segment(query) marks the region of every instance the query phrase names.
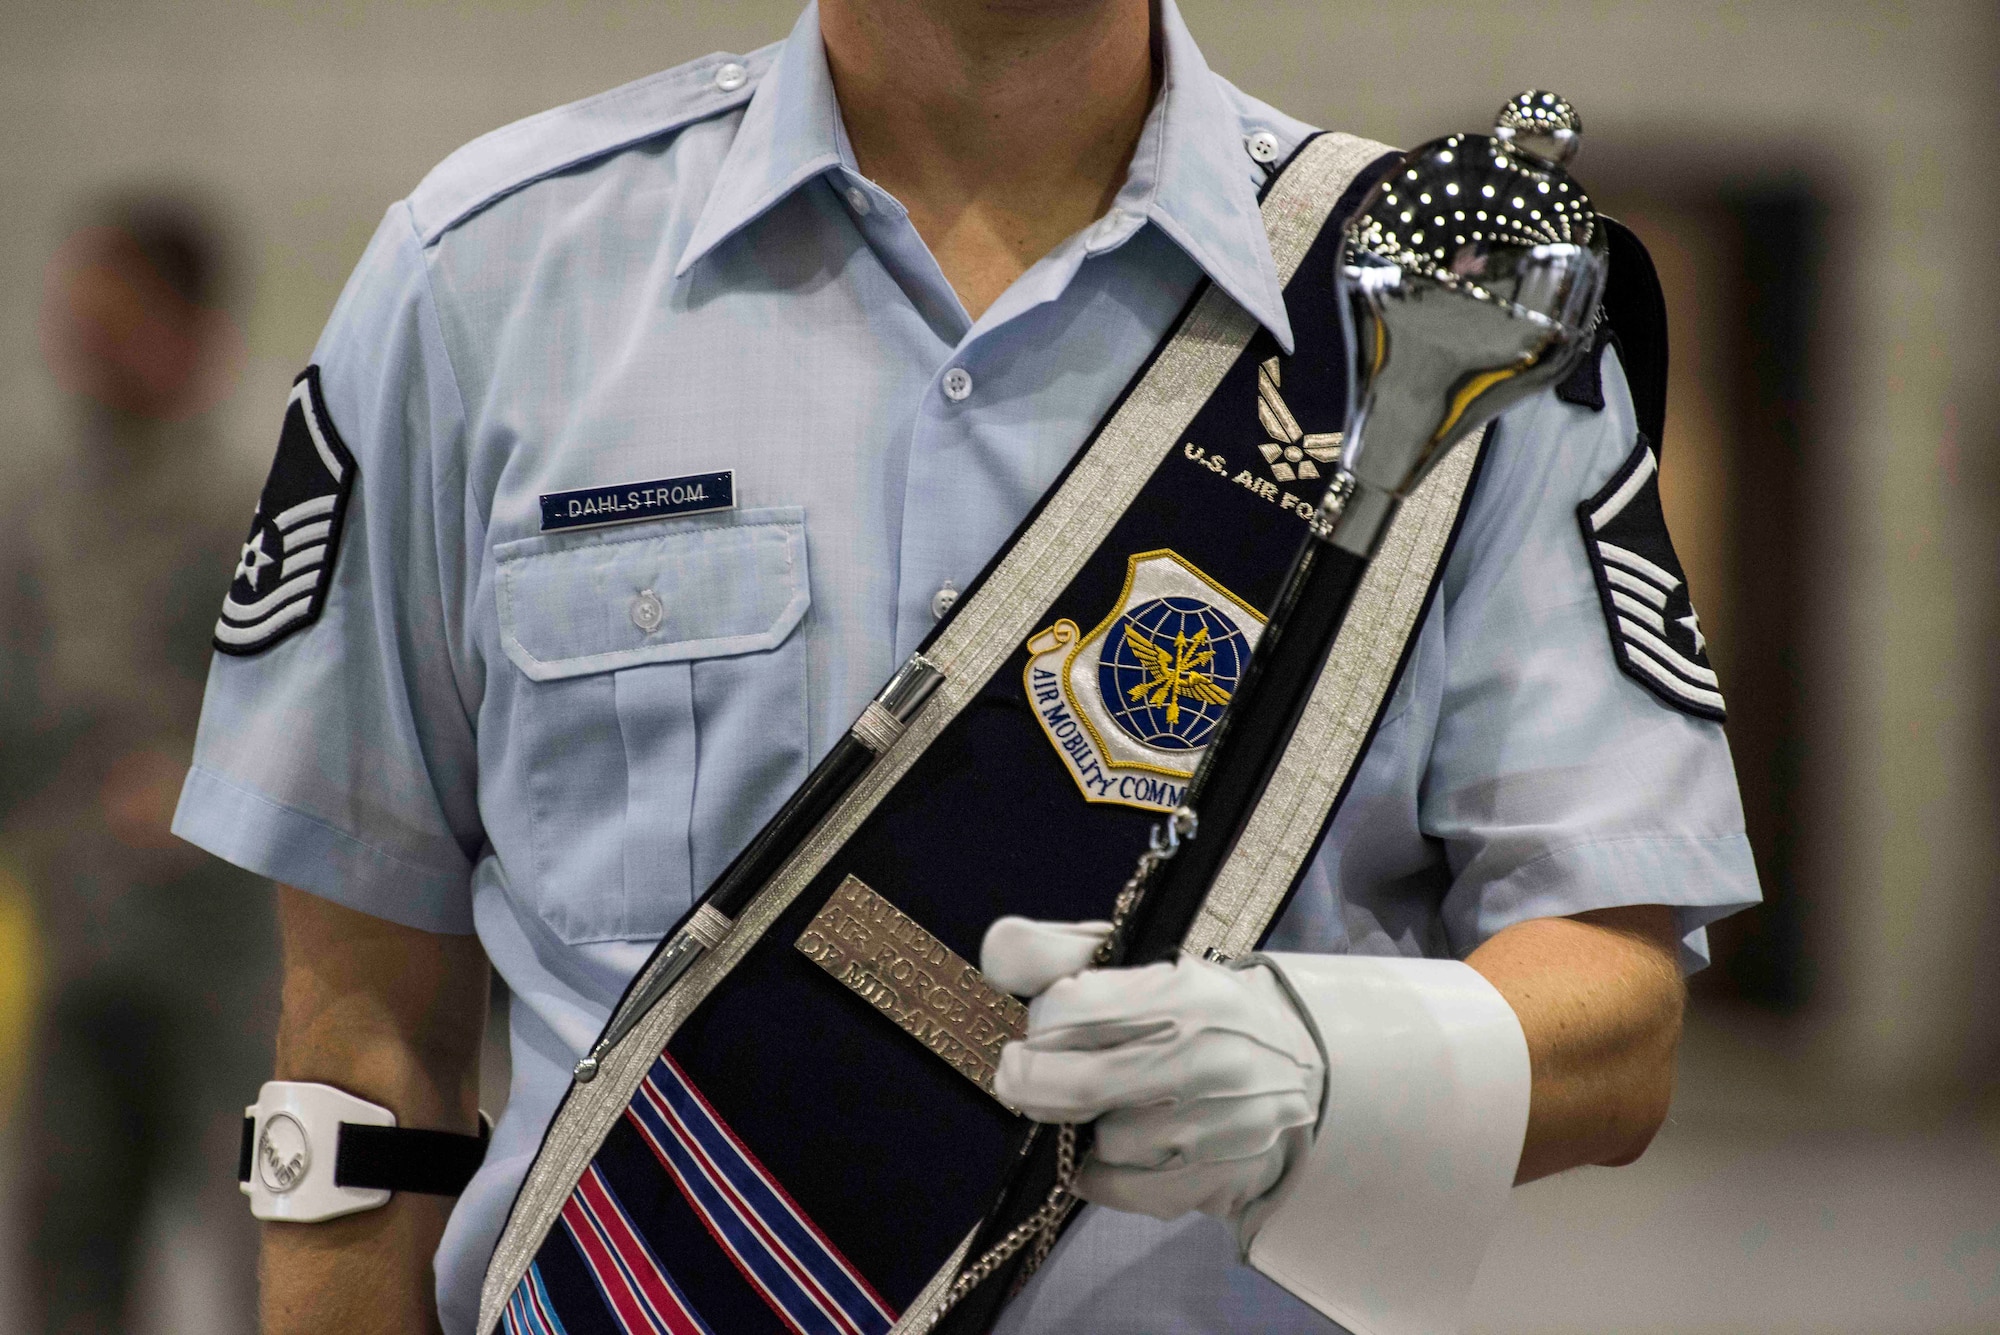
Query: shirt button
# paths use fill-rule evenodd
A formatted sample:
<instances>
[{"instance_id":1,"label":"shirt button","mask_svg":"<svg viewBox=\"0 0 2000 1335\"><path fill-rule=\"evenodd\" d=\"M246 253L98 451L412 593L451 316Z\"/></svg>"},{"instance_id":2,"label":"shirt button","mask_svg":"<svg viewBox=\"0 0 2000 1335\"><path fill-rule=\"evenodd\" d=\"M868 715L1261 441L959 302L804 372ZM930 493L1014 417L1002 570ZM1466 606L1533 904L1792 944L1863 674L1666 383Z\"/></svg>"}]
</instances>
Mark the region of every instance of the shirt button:
<instances>
[{"instance_id":1,"label":"shirt button","mask_svg":"<svg viewBox=\"0 0 2000 1335\"><path fill-rule=\"evenodd\" d=\"M973 389L973 378L963 367L952 367L944 375L942 381L943 393L954 402L960 402L969 397Z\"/></svg>"},{"instance_id":2,"label":"shirt button","mask_svg":"<svg viewBox=\"0 0 2000 1335\"><path fill-rule=\"evenodd\" d=\"M716 85L721 91L732 92L742 87L747 79L747 70L742 64L732 61L722 65L717 69L714 79Z\"/></svg>"},{"instance_id":3,"label":"shirt button","mask_svg":"<svg viewBox=\"0 0 2000 1335\"><path fill-rule=\"evenodd\" d=\"M1245 144L1247 152L1256 163L1268 165L1277 159L1279 152L1279 141L1275 134L1267 130L1260 130L1246 137Z\"/></svg>"},{"instance_id":4,"label":"shirt button","mask_svg":"<svg viewBox=\"0 0 2000 1335\"><path fill-rule=\"evenodd\" d=\"M941 620L953 609L961 593L951 581L946 581L935 593L931 602L931 609L935 620Z\"/></svg>"},{"instance_id":5,"label":"shirt button","mask_svg":"<svg viewBox=\"0 0 2000 1335\"><path fill-rule=\"evenodd\" d=\"M1095 249L1107 246L1115 242L1119 232L1125 221L1125 216L1122 210L1114 208L1093 225L1088 243L1089 248Z\"/></svg>"},{"instance_id":6,"label":"shirt button","mask_svg":"<svg viewBox=\"0 0 2000 1335\"><path fill-rule=\"evenodd\" d=\"M861 216L868 216L872 211L872 204L866 192L860 186L849 186L845 192L845 198L853 212Z\"/></svg>"},{"instance_id":7,"label":"shirt button","mask_svg":"<svg viewBox=\"0 0 2000 1335\"><path fill-rule=\"evenodd\" d=\"M649 635L659 628L664 618L664 606L653 590L648 589L641 592L633 601L630 611L630 617L634 625Z\"/></svg>"}]
</instances>

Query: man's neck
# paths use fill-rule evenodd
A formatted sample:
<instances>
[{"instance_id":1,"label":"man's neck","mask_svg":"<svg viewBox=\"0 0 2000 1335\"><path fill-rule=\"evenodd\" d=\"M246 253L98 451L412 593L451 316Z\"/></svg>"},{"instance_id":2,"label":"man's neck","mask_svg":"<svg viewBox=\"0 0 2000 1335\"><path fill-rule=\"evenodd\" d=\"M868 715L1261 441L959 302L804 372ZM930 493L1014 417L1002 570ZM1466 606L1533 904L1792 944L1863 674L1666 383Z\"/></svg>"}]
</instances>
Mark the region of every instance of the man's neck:
<instances>
[{"instance_id":1,"label":"man's neck","mask_svg":"<svg viewBox=\"0 0 2000 1335\"><path fill-rule=\"evenodd\" d=\"M1150 0L820 0L821 28L843 118L860 170L900 200L970 315L976 319L1018 276L1057 244L1105 212L1121 186L1151 103L1155 81Z\"/></svg>"}]
</instances>

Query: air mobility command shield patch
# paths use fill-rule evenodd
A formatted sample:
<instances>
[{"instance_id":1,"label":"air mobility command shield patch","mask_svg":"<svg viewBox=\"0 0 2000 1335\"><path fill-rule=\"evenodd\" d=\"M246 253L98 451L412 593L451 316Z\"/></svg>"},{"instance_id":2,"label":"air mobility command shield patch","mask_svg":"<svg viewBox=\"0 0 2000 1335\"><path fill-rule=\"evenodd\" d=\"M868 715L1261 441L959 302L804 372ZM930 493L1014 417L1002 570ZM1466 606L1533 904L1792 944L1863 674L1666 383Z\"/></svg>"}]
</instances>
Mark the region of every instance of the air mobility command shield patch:
<instances>
[{"instance_id":1,"label":"air mobility command shield patch","mask_svg":"<svg viewBox=\"0 0 2000 1335\"><path fill-rule=\"evenodd\" d=\"M331 580L357 467L325 408L318 366L309 366L296 380L287 405L277 451L214 632L214 646L220 652L239 656L259 653L313 623L321 613Z\"/></svg>"},{"instance_id":2,"label":"air mobility command shield patch","mask_svg":"<svg viewBox=\"0 0 2000 1335\"><path fill-rule=\"evenodd\" d=\"M1123 592L1113 610L1088 634L1066 618L1029 638L1024 683L1038 720L1086 800L1167 812L1177 807L1262 632L1264 617L1174 551L1160 550L1130 556Z\"/></svg>"},{"instance_id":3,"label":"air mobility command shield patch","mask_svg":"<svg viewBox=\"0 0 2000 1335\"><path fill-rule=\"evenodd\" d=\"M1668 705L1699 717L1723 722L1726 708L1716 675L1705 653L1707 640L1693 606L1684 571L1672 546L1659 496L1657 456L1642 434L1633 451L1600 492L1578 506L1579 520L1609 630L1612 650L1621 669Z\"/></svg>"}]
</instances>

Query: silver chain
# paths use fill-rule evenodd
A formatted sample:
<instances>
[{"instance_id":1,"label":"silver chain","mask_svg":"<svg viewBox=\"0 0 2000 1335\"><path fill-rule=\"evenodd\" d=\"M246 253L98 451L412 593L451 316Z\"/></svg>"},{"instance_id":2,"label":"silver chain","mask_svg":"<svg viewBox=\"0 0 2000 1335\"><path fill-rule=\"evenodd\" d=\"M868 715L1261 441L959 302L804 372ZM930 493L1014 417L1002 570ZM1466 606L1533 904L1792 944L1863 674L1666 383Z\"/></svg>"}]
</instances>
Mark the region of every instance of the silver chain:
<instances>
[{"instance_id":1,"label":"silver chain","mask_svg":"<svg viewBox=\"0 0 2000 1335\"><path fill-rule=\"evenodd\" d=\"M1032 1240L1036 1245L1027 1262L1029 1275L1045 1260L1078 1198L1069 1190L1075 1178L1077 1131L1074 1124L1062 1124L1058 1129L1057 1152L1057 1178L1042 1206L1009 1232L976 1261L961 1271L942 1298L923 1330L933 1331L954 1307Z\"/></svg>"},{"instance_id":2,"label":"silver chain","mask_svg":"<svg viewBox=\"0 0 2000 1335\"><path fill-rule=\"evenodd\" d=\"M934 1330L954 1307L1029 1243L1035 1244L1025 1261L1021 1282L1032 1276L1047 1259L1079 1200L1072 1190L1078 1169L1076 1124L1058 1125L1056 1178L1044 1203L956 1277L923 1327L925 1334ZM1105 967L1111 963L1129 919L1136 908L1154 871L1177 853L1183 840L1193 836L1199 823L1195 811L1185 806L1176 809L1164 824L1153 827L1148 846L1114 902L1112 929L1093 955L1090 967Z\"/></svg>"}]
</instances>

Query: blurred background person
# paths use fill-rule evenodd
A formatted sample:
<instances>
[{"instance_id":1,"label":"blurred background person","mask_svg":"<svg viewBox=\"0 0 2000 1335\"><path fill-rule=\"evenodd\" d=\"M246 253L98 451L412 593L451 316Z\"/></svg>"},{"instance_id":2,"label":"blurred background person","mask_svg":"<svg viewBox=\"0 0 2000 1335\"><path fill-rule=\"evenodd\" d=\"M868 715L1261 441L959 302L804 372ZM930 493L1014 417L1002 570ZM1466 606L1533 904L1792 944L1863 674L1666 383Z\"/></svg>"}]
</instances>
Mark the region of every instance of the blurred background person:
<instances>
[{"instance_id":1,"label":"blurred background person","mask_svg":"<svg viewBox=\"0 0 2000 1335\"><path fill-rule=\"evenodd\" d=\"M47 267L40 321L42 353L68 401L70 437L20 472L0 512L0 850L34 903L43 987L25 1094L17 1193L29 1300L44 1330L69 1335L126 1330L147 1215L170 1192L198 1194L205 1234L220 1240L226 1289L214 1329L248 1329L254 1289L254 1229L231 1199L241 1109L269 1070L274 951L268 887L172 838L168 826L191 751L216 608L228 584L255 489L221 455L207 413L237 375L241 337L224 311L229 268L223 231L190 201L144 192L102 202L59 248Z\"/></svg>"}]
</instances>

